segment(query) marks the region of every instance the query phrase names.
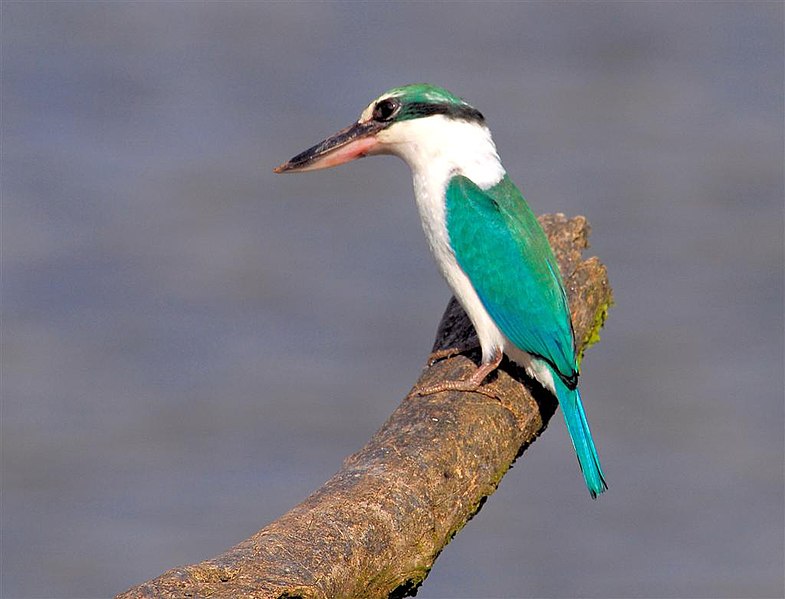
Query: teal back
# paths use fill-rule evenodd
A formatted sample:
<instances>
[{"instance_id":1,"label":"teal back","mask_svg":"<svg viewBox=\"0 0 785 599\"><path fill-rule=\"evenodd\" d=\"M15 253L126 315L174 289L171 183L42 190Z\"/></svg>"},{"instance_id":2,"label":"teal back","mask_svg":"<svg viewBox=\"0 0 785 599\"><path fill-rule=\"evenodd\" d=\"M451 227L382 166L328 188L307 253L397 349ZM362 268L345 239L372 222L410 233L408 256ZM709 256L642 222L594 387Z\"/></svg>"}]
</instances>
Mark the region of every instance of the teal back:
<instances>
[{"instance_id":1,"label":"teal back","mask_svg":"<svg viewBox=\"0 0 785 599\"><path fill-rule=\"evenodd\" d=\"M447 229L457 261L470 280L484 306L499 328L512 343L520 349L545 359L572 389L578 381L574 339L568 304L557 262L542 228L520 192L506 174L502 182L485 191L464 176L455 176L449 181L446 192L446 209Z\"/></svg>"}]
</instances>

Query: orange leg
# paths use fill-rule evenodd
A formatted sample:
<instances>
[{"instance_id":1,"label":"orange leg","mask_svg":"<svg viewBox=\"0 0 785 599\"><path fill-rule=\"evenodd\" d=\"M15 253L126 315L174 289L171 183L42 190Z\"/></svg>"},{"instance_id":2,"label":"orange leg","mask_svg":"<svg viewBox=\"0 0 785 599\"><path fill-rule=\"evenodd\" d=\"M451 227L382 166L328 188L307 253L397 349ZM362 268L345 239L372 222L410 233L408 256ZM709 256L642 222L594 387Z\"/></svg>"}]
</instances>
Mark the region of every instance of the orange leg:
<instances>
[{"instance_id":1,"label":"orange leg","mask_svg":"<svg viewBox=\"0 0 785 599\"><path fill-rule=\"evenodd\" d=\"M474 342L469 341L464 345L442 349L432 352L428 357L427 363L428 367L432 366L437 362L480 347L478 340L474 337Z\"/></svg>"},{"instance_id":2,"label":"orange leg","mask_svg":"<svg viewBox=\"0 0 785 599\"><path fill-rule=\"evenodd\" d=\"M448 391L480 392L480 388L483 382L490 373L497 369L503 358L503 352L499 348L494 355L492 361L480 365L477 369L468 379L451 381L445 381L431 386L415 388L409 395L418 395L423 396ZM492 396L487 393L482 394Z\"/></svg>"}]
</instances>

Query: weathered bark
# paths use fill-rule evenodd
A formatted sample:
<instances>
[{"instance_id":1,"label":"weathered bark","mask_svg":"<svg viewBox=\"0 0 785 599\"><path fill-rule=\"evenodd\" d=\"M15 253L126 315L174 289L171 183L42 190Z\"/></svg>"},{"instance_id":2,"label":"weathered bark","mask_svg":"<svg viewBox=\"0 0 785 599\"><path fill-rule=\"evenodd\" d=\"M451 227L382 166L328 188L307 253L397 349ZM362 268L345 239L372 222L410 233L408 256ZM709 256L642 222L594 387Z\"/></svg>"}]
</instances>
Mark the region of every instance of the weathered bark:
<instances>
[{"instance_id":1,"label":"weathered bark","mask_svg":"<svg viewBox=\"0 0 785 599\"><path fill-rule=\"evenodd\" d=\"M491 376L483 389L490 394L452 392L406 398L362 450L347 458L341 470L301 504L223 554L197 564L175 568L118 596L123 599L140 597L305 598L359 597L364 598L405 597L423 581L441 550L480 508L514 461L542 431L557 407L552 396L505 359L499 371ZM596 340L612 297L604 266L594 257L581 262L581 252L587 245L589 227L583 216L568 220L562 215L548 215L540 218L553 246L565 277L578 344L581 350ZM474 329L454 299L449 303L438 330L434 350L468 345ZM425 369L417 386L466 377L474 368L480 352L474 351L443 360ZM576 465L575 486L584 485Z\"/></svg>"}]
</instances>

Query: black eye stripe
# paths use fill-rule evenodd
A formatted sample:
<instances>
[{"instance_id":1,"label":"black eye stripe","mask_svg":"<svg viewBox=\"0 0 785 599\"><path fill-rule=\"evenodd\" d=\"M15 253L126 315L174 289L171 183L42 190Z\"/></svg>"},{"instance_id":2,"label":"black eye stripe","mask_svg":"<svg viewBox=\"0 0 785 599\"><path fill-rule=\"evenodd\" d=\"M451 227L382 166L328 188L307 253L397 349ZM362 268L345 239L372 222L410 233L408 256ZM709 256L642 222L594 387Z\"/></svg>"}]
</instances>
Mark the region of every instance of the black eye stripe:
<instances>
[{"instance_id":1,"label":"black eye stripe","mask_svg":"<svg viewBox=\"0 0 785 599\"><path fill-rule=\"evenodd\" d=\"M467 105L458 105L449 103L437 104L422 102L413 102L402 105L397 98L388 98L378 101L373 109L371 117L374 121L381 123L389 122L400 113L403 119L419 118L434 115L442 115L452 119L481 123L485 122L484 116L476 109Z\"/></svg>"},{"instance_id":2,"label":"black eye stripe","mask_svg":"<svg viewBox=\"0 0 785 599\"><path fill-rule=\"evenodd\" d=\"M484 123L485 119L481 112L470 106L466 105L444 104L414 103L410 103L405 106L405 113L415 118L440 114L452 119L461 120L472 122Z\"/></svg>"}]
</instances>

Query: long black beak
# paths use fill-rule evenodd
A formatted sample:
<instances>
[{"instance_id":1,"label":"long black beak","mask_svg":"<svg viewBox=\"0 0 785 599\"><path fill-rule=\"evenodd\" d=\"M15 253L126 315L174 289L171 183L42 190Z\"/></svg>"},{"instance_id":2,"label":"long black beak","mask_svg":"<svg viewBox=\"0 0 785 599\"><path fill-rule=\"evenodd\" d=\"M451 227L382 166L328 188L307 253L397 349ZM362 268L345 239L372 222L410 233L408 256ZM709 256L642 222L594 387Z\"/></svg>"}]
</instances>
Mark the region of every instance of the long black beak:
<instances>
[{"instance_id":1,"label":"long black beak","mask_svg":"<svg viewBox=\"0 0 785 599\"><path fill-rule=\"evenodd\" d=\"M339 165L364 156L372 152L378 143L374 135L390 124L372 121L364 123L357 122L342 130L289 160L274 169L274 173L297 172L302 172L327 168Z\"/></svg>"}]
</instances>

